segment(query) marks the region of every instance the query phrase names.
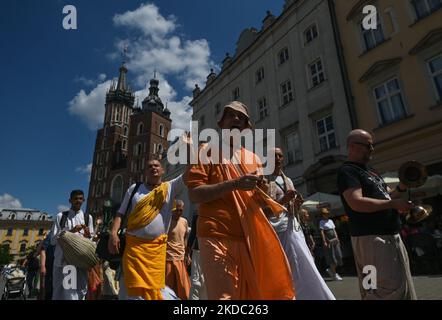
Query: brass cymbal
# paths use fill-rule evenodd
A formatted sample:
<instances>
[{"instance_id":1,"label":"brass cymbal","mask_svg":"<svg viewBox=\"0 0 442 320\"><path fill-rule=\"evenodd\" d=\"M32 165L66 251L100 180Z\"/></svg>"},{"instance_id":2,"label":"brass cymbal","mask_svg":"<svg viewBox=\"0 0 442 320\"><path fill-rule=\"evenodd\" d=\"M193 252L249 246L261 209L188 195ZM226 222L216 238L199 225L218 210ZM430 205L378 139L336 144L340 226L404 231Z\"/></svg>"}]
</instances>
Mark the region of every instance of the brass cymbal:
<instances>
[{"instance_id":1,"label":"brass cymbal","mask_svg":"<svg viewBox=\"0 0 442 320\"><path fill-rule=\"evenodd\" d=\"M428 175L425 167L422 163L415 161L409 161L401 165L398 175L401 182L406 185L410 188L416 188L422 186L426 182Z\"/></svg>"},{"instance_id":2,"label":"brass cymbal","mask_svg":"<svg viewBox=\"0 0 442 320\"><path fill-rule=\"evenodd\" d=\"M421 206L414 206L406 216L406 219L407 223L414 224L420 222L425 219L429 217L429 216L432 212L432 206L428 205L425 205Z\"/></svg>"}]
</instances>

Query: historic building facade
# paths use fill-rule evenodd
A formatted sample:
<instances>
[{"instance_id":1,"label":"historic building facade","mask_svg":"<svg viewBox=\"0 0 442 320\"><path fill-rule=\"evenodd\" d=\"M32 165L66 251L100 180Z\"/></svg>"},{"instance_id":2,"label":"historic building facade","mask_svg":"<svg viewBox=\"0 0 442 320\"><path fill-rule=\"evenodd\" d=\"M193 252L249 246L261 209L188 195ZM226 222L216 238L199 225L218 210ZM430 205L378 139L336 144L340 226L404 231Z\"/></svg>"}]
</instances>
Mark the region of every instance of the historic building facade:
<instances>
[{"instance_id":1,"label":"historic building facade","mask_svg":"<svg viewBox=\"0 0 442 320\"><path fill-rule=\"evenodd\" d=\"M442 174L442 1L418 0L386 1L352 0L346 1L334 0L334 10L342 44L343 56L347 71L352 93L358 127L371 131L375 134L376 145L373 163L380 172L397 171L402 163L411 160L417 160L426 165L429 175ZM362 26L363 14L363 6L373 5L377 10L376 29L368 30Z\"/></svg>"},{"instance_id":2,"label":"historic building facade","mask_svg":"<svg viewBox=\"0 0 442 320\"><path fill-rule=\"evenodd\" d=\"M87 211L93 215L100 213L106 200L111 200L114 207L118 206L121 202L125 192L130 185L138 181L145 181L148 160L161 157L163 153L168 147L167 135L171 128L170 112L164 105L158 94L159 90L159 82L155 77L150 80L149 94L142 102L142 107L134 106L135 96L127 84L126 75L128 70L124 64L119 69L120 73L117 83L113 83L106 95L105 112L103 127L97 131L97 136L95 145L87 205Z\"/></svg>"},{"instance_id":3,"label":"historic building facade","mask_svg":"<svg viewBox=\"0 0 442 320\"><path fill-rule=\"evenodd\" d=\"M335 29L331 20L329 0L292 1L287 0L284 6L283 12L277 17L268 12L260 29L252 28L245 29L239 37L234 55L226 55L219 74L210 73L204 88L195 87L193 99L190 103L193 108L193 120L199 121L199 130L206 128L217 128L216 120L225 104L233 100L238 100L249 106L252 120L256 128L276 129L276 145L284 149L286 157L285 171L292 179L298 189L306 195L317 192L336 193L336 171L345 159L346 151L346 136L352 128L352 119L338 55L335 38Z\"/></svg>"},{"instance_id":4,"label":"historic building facade","mask_svg":"<svg viewBox=\"0 0 442 320\"><path fill-rule=\"evenodd\" d=\"M0 245L9 249L9 253L17 260L24 257L29 248L38 246L51 228L52 224L52 217L48 215L48 213L37 210L20 208L0 208Z\"/></svg>"}]
</instances>

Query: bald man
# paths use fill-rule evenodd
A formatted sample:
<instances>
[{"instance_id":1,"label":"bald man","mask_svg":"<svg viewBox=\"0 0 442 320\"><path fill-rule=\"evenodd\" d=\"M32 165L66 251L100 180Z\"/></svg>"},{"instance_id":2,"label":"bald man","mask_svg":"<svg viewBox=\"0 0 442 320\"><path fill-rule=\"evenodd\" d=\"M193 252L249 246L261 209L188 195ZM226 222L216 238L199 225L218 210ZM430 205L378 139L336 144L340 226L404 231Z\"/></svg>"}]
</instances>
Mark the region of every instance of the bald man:
<instances>
[{"instance_id":1,"label":"bald man","mask_svg":"<svg viewBox=\"0 0 442 320\"><path fill-rule=\"evenodd\" d=\"M187 245L188 228L188 224L186 219L182 217L184 206L184 202L180 200L176 200L176 204L172 211L172 218L168 233L166 260L166 285L173 290L181 300L189 300L190 284L190 279L186 270L185 255L185 249Z\"/></svg>"},{"instance_id":2,"label":"bald man","mask_svg":"<svg viewBox=\"0 0 442 320\"><path fill-rule=\"evenodd\" d=\"M382 300L386 299L403 300L413 300L417 299L411 275L407 253L399 234L400 228L400 220L399 215L407 212L412 206L411 202L401 199L401 193L406 192L406 186L401 183L394 191L390 190L380 175L368 165L374 151L374 143L372 135L366 131L358 129L350 132L347 139L348 159L338 171L338 187L341 198L349 218L350 233L362 299L367 300Z\"/></svg>"}]
</instances>

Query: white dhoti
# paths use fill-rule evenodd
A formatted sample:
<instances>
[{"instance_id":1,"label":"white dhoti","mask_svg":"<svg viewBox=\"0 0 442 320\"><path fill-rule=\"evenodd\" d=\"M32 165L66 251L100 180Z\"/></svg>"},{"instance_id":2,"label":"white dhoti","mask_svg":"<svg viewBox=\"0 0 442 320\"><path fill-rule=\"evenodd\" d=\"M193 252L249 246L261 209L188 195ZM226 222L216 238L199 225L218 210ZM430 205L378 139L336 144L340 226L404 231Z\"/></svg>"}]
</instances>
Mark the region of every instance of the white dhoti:
<instances>
[{"instance_id":1,"label":"white dhoti","mask_svg":"<svg viewBox=\"0 0 442 320\"><path fill-rule=\"evenodd\" d=\"M191 284L190 292L189 296L189 300L207 300L207 294L205 282L200 262L200 251L195 249L192 251L191 274L190 278Z\"/></svg>"},{"instance_id":2,"label":"white dhoti","mask_svg":"<svg viewBox=\"0 0 442 320\"><path fill-rule=\"evenodd\" d=\"M63 267L53 266L53 291L52 300L84 300L86 296L88 288L88 274L87 270L77 268L73 269L77 272L71 272L72 269L66 269L65 275L63 272Z\"/></svg>"},{"instance_id":3,"label":"white dhoti","mask_svg":"<svg viewBox=\"0 0 442 320\"><path fill-rule=\"evenodd\" d=\"M316 266L312 255L306 243L302 228L297 224L294 228L294 219L282 215L280 220L289 219L284 222L288 227L283 226L274 218L270 219L271 223L274 227L276 231L289 262L292 273L292 278L297 300L335 300L334 295L328 287L320 274Z\"/></svg>"}]
</instances>

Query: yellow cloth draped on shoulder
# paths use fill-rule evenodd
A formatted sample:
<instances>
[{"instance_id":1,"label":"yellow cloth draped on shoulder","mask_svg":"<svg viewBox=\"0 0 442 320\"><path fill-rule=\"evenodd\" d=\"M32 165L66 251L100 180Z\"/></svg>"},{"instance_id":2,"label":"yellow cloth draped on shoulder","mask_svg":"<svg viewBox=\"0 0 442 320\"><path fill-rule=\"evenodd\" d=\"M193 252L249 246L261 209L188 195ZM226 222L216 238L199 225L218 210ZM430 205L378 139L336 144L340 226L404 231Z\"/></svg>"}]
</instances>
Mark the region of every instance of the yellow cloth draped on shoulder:
<instances>
[{"instance_id":1,"label":"yellow cloth draped on shoulder","mask_svg":"<svg viewBox=\"0 0 442 320\"><path fill-rule=\"evenodd\" d=\"M160 289L165 287L165 265L166 259L167 237L166 233L153 240L144 239L126 234L126 245L122 260L124 279L128 296L140 296L146 300L162 300ZM169 182L164 182L144 196L137 204L129 216L127 228L128 231L136 230L144 227L151 223L161 210L166 200L169 186Z\"/></svg>"}]
</instances>

